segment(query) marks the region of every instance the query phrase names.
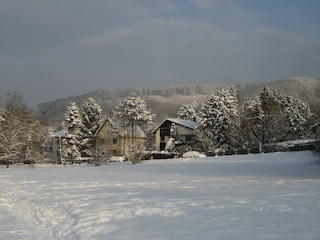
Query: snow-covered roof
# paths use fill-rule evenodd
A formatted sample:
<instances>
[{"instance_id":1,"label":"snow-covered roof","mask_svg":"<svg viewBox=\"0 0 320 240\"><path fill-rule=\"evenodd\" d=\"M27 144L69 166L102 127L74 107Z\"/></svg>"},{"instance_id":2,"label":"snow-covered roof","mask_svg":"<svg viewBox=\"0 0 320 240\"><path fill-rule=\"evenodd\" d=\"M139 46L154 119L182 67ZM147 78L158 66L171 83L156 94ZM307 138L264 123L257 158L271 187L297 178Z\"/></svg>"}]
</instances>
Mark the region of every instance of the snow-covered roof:
<instances>
[{"instance_id":1,"label":"snow-covered roof","mask_svg":"<svg viewBox=\"0 0 320 240\"><path fill-rule=\"evenodd\" d=\"M164 122L169 121L176 124L180 125L193 130L197 128L200 124L191 120L182 119L178 118L167 118L161 122L153 131L152 133L154 134L159 127L160 129L160 127Z\"/></svg>"},{"instance_id":2,"label":"snow-covered roof","mask_svg":"<svg viewBox=\"0 0 320 240\"><path fill-rule=\"evenodd\" d=\"M122 128L120 122L110 118L107 118L105 121L96 132L94 135L95 136L99 133L106 123L107 122L109 122L112 126L113 128L118 129L122 129L118 131L121 137L127 136L131 136L132 131L132 127L131 126L127 126L123 132L123 126ZM143 130L138 126L134 126L135 136L138 137L145 138L147 137Z\"/></svg>"},{"instance_id":3,"label":"snow-covered roof","mask_svg":"<svg viewBox=\"0 0 320 240\"><path fill-rule=\"evenodd\" d=\"M67 129L63 129L59 131L51 134L50 136L54 138L58 138L62 137L62 138L67 136L68 132Z\"/></svg>"}]
</instances>

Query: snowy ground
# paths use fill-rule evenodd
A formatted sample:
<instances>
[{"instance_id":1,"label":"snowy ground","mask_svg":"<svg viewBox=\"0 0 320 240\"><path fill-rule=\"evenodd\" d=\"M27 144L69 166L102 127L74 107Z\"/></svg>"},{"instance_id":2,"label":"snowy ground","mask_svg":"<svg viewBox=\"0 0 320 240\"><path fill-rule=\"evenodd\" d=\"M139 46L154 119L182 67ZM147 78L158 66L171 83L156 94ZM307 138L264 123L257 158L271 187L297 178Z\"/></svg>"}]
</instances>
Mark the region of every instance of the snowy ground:
<instances>
[{"instance_id":1,"label":"snowy ground","mask_svg":"<svg viewBox=\"0 0 320 240\"><path fill-rule=\"evenodd\" d=\"M298 240L306 239L320 240L320 167L307 162L311 157L310 152L296 152L294 153L280 153L189 159L161 160L147 161L138 166L127 163L111 163L106 166L97 167L84 165L62 166L12 166L8 169L0 167L0 239L36 239L113 239L131 239L163 239L186 240L190 239L257 240L283 239Z\"/></svg>"}]
</instances>

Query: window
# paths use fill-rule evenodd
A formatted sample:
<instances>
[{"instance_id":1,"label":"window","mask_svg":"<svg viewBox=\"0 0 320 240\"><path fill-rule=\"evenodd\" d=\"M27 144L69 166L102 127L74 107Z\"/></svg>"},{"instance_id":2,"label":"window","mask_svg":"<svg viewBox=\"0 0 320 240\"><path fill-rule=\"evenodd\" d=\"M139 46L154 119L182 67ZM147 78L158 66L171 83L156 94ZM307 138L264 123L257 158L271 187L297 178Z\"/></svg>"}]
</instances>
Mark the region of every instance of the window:
<instances>
[{"instance_id":1,"label":"window","mask_svg":"<svg viewBox=\"0 0 320 240\"><path fill-rule=\"evenodd\" d=\"M118 143L118 139L117 138L113 138L112 142L113 140L113 144L117 144Z\"/></svg>"}]
</instances>

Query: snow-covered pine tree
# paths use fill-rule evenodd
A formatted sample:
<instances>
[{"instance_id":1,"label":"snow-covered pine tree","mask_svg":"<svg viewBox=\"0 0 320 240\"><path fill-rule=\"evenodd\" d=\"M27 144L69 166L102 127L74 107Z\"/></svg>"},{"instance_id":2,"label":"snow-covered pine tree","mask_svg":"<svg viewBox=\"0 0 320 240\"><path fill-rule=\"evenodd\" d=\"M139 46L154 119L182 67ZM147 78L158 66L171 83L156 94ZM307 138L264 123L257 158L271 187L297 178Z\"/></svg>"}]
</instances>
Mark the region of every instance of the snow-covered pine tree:
<instances>
[{"instance_id":1,"label":"snow-covered pine tree","mask_svg":"<svg viewBox=\"0 0 320 240\"><path fill-rule=\"evenodd\" d=\"M238 147L241 145L240 140L240 109L238 93L234 87L232 86L227 90L221 89L223 90L218 91L218 95L223 102L223 106L225 106L224 110L225 108L224 114L227 119L229 124L225 132L227 144L231 145L233 147Z\"/></svg>"},{"instance_id":2,"label":"snow-covered pine tree","mask_svg":"<svg viewBox=\"0 0 320 240\"><path fill-rule=\"evenodd\" d=\"M82 124L83 126L82 131L84 135L90 137L95 134L95 133L100 126L101 122L101 116L102 110L101 105L96 102L96 100L91 97L90 97L84 101L82 105L81 114Z\"/></svg>"},{"instance_id":3,"label":"snow-covered pine tree","mask_svg":"<svg viewBox=\"0 0 320 240\"><path fill-rule=\"evenodd\" d=\"M306 138L308 134L309 120L311 119L312 115L310 107L307 101L297 97L296 98L291 96L286 96L282 98L282 103L284 107L284 113L286 120L286 126L285 124L284 129L286 132L286 140L293 140Z\"/></svg>"},{"instance_id":4,"label":"snow-covered pine tree","mask_svg":"<svg viewBox=\"0 0 320 240\"><path fill-rule=\"evenodd\" d=\"M96 147L94 142L92 138L92 137L96 132L100 126L102 117L101 116L102 110L101 105L100 105L91 97L90 97L83 102L81 111L82 129L81 129L83 137L81 141L82 151L83 155L86 156L92 156L93 151L95 151Z\"/></svg>"},{"instance_id":5,"label":"snow-covered pine tree","mask_svg":"<svg viewBox=\"0 0 320 240\"><path fill-rule=\"evenodd\" d=\"M213 95L208 95L206 99L202 104L198 114L197 120L200 125L195 131L195 137L199 147L201 151L209 152L213 151L217 144L215 137L215 133L221 129L216 129L218 120L222 114L219 109L220 109L219 104L220 102L217 96Z\"/></svg>"},{"instance_id":6,"label":"snow-covered pine tree","mask_svg":"<svg viewBox=\"0 0 320 240\"><path fill-rule=\"evenodd\" d=\"M132 94L128 96L116 106L115 107L113 113L113 117L120 120L123 127L128 127L128 126L132 127L133 130L134 126L138 126L142 128L144 128L153 123L154 114L152 114L150 109L147 109L146 103L145 100L135 94Z\"/></svg>"},{"instance_id":7,"label":"snow-covered pine tree","mask_svg":"<svg viewBox=\"0 0 320 240\"><path fill-rule=\"evenodd\" d=\"M277 91L271 90L265 86L260 93L259 97L264 115L263 127L262 132L263 130L263 141L262 139L263 144L273 143L283 141L285 136L285 131L282 130L285 125L285 121L284 108L282 102L282 96Z\"/></svg>"},{"instance_id":8,"label":"snow-covered pine tree","mask_svg":"<svg viewBox=\"0 0 320 240\"><path fill-rule=\"evenodd\" d=\"M234 147L238 147L239 145L240 114L239 113L239 104L237 96L237 92L232 87L228 90L222 89L218 91L216 95L212 95L208 96L206 100L202 105L200 111L199 111L197 120L201 125L196 131L196 137L198 141L207 142L202 144L207 146L208 150L212 151L214 147L219 147L225 143ZM208 147L208 143L213 144L213 146Z\"/></svg>"},{"instance_id":9,"label":"snow-covered pine tree","mask_svg":"<svg viewBox=\"0 0 320 240\"><path fill-rule=\"evenodd\" d=\"M195 107L196 109L197 103L195 102L190 103L192 104L185 104L181 106L178 112L178 118L183 119L195 121L196 119L196 112Z\"/></svg>"},{"instance_id":10,"label":"snow-covered pine tree","mask_svg":"<svg viewBox=\"0 0 320 240\"><path fill-rule=\"evenodd\" d=\"M82 121L79 108L76 104L75 102L71 102L68 106L66 110L65 116L65 120L67 125L67 129L68 133L66 137L63 142L64 142L64 152L66 156L72 159L74 159L78 157L81 157L81 141L83 137L82 130L83 128Z\"/></svg>"},{"instance_id":11,"label":"snow-covered pine tree","mask_svg":"<svg viewBox=\"0 0 320 240\"><path fill-rule=\"evenodd\" d=\"M153 124L154 113L152 114L150 109L148 109L145 100L135 94L130 94L114 108L113 113L113 117L121 122L121 126L125 128L131 127L131 140L132 156L136 155L137 156L141 156L141 152L145 146L141 146L141 143L135 143L134 141L135 133L139 127L142 129L146 129ZM132 162L137 163L142 160L138 158L132 157ZM140 146L135 146L137 144Z\"/></svg>"},{"instance_id":12,"label":"snow-covered pine tree","mask_svg":"<svg viewBox=\"0 0 320 240\"><path fill-rule=\"evenodd\" d=\"M243 147L248 148L254 148L258 149L262 140L262 132L264 116L260 100L258 97L253 100L247 100L244 105L242 110L241 117L241 129L242 135Z\"/></svg>"}]
</instances>

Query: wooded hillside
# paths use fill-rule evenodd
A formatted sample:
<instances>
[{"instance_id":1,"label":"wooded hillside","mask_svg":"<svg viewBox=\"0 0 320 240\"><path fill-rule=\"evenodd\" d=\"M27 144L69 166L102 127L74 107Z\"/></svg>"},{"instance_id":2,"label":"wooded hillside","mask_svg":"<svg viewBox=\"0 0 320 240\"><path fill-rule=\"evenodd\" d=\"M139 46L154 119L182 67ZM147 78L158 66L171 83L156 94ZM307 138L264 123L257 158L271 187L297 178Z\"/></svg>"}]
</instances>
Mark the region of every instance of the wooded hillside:
<instances>
[{"instance_id":1,"label":"wooded hillside","mask_svg":"<svg viewBox=\"0 0 320 240\"><path fill-rule=\"evenodd\" d=\"M166 117L177 117L177 112L181 105L195 101L200 105L208 94L213 93L219 89L223 88L227 88L231 85L225 84L189 84L187 85L171 86L171 87L136 89L127 89L111 91L109 90L100 90L77 96L59 99L50 102L38 104L39 111L47 111L46 116L50 122L56 123L64 120L64 114L69 103L73 101L80 105L86 98L93 97L102 107L104 115L111 116L112 108L117 104L125 97L133 92L144 98L148 106L156 115L155 122L160 122ZM251 98L257 95L261 90L265 86L278 91L283 94L289 94L305 98L308 101L315 112L319 112L318 107L320 103L320 79L306 78L292 78L294 79L277 80L279 81L264 83L254 83L243 86L236 86L240 93L241 99Z\"/></svg>"}]
</instances>

